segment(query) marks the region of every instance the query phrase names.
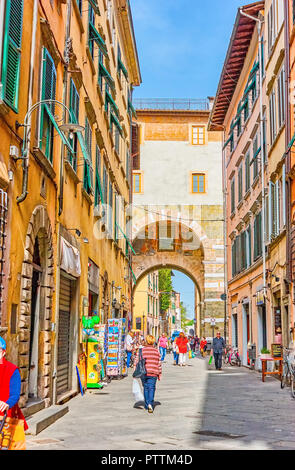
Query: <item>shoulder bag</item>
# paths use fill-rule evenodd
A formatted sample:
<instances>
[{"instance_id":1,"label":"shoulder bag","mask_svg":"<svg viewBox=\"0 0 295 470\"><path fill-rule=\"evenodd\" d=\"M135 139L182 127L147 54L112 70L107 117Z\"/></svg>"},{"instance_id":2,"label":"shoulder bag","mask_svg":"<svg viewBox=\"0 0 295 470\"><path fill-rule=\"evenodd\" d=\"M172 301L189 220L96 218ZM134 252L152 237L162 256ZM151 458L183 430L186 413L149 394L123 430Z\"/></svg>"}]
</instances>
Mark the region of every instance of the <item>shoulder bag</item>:
<instances>
[{"instance_id":1,"label":"shoulder bag","mask_svg":"<svg viewBox=\"0 0 295 470\"><path fill-rule=\"evenodd\" d=\"M143 358L142 352L142 348L140 349L139 350L139 359L134 372L133 374L133 378L143 378L146 374L146 369L145 365L146 359Z\"/></svg>"}]
</instances>

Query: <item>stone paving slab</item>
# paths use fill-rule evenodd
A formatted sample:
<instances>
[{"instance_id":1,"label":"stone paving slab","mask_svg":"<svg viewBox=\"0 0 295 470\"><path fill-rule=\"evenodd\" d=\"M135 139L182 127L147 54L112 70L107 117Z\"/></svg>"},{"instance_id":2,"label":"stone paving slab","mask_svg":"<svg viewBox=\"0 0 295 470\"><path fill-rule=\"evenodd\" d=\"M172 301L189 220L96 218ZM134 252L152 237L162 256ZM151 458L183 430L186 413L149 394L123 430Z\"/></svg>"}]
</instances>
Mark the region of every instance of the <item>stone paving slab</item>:
<instances>
[{"instance_id":1,"label":"stone paving slab","mask_svg":"<svg viewBox=\"0 0 295 470\"><path fill-rule=\"evenodd\" d=\"M89 392L83 397L79 395L68 402L69 413L34 438L28 435L27 448L31 450L54 449L134 450L138 449L151 450L202 449L206 450L225 449L295 449L295 401L291 398L289 388L281 390L279 380L269 376L263 384L260 373L243 368L226 367L223 371L215 371L211 365L208 370L207 360L195 358L190 361L190 367L179 368L172 365L172 357L168 354L167 362L163 364L163 379L157 385L156 398L161 404L156 407L154 414L148 414L145 410L133 408L132 375L120 381L114 380L101 391Z\"/></svg>"}]
</instances>

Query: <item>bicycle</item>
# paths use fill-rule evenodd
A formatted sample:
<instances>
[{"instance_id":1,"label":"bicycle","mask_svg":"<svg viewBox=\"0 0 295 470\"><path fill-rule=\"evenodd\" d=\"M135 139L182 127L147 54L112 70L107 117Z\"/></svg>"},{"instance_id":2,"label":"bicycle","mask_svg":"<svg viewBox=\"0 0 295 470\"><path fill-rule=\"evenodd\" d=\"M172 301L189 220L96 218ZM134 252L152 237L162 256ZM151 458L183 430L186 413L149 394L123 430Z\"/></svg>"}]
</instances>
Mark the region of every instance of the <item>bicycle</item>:
<instances>
[{"instance_id":1,"label":"bicycle","mask_svg":"<svg viewBox=\"0 0 295 470\"><path fill-rule=\"evenodd\" d=\"M231 349L230 354L228 360L229 364L232 366L236 365L236 366L240 367L241 365L241 361L239 353L237 347L236 349L235 347Z\"/></svg>"},{"instance_id":2,"label":"bicycle","mask_svg":"<svg viewBox=\"0 0 295 470\"><path fill-rule=\"evenodd\" d=\"M229 364L229 359L231 352L232 347L228 345L226 347L226 354L224 356L224 364Z\"/></svg>"},{"instance_id":3,"label":"bicycle","mask_svg":"<svg viewBox=\"0 0 295 470\"><path fill-rule=\"evenodd\" d=\"M294 379L295 371L295 367L294 363L292 365L291 356L290 358L292 349L287 348L283 348L283 370L281 378L281 389L285 389L283 388L287 385L286 384L291 386L291 395L294 399L295 397L295 388ZM294 357L293 356L293 360L294 362Z\"/></svg>"}]
</instances>

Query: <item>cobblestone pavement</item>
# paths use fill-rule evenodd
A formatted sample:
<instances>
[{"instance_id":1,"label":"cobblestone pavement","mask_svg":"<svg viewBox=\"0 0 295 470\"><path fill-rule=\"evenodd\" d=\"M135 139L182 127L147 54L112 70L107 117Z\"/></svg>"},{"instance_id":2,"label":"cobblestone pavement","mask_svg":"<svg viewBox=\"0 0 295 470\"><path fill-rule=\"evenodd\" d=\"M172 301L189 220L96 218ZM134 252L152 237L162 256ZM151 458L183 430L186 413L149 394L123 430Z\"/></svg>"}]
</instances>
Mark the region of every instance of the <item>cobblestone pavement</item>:
<instances>
[{"instance_id":1,"label":"cobblestone pavement","mask_svg":"<svg viewBox=\"0 0 295 470\"><path fill-rule=\"evenodd\" d=\"M154 414L148 414L145 410L133 408L132 375L120 381L115 380L103 389L89 392L83 397L79 395L68 402L70 411L65 416L36 436L27 436L27 446L28 450L55 449L65 450L82 449L109 450L140 449L149 450L206 449L210 450L233 449L295 449L295 401L291 398L289 389L281 390L279 381L273 377L267 377L264 384L261 380L261 374L244 368L228 367L216 372L213 366L208 366L206 360L196 358L189 361L189 366L182 368L173 366L172 357L168 354L167 361L163 366L163 380L157 384L156 400L161 403L156 408Z\"/></svg>"}]
</instances>

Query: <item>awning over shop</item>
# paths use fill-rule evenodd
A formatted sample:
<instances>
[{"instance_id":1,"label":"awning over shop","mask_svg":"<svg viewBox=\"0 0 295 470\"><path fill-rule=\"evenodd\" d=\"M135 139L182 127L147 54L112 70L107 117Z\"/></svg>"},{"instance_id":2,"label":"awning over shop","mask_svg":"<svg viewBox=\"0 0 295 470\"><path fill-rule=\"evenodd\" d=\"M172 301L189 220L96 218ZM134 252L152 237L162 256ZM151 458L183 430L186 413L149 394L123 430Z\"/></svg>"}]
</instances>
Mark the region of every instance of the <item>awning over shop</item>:
<instances>
[{"instance_id":1,"label":"awning over shop","mask_svg":"<svg viewBox=\"0 0 295 470\"><path fill-rule=\"evenodd\" d=\"M60 268L75 277L79 277L81 274L81 268L80 255L79 250L71 245L68 241L61 237L60 250Z\"/></svg>"}]
</instances>

